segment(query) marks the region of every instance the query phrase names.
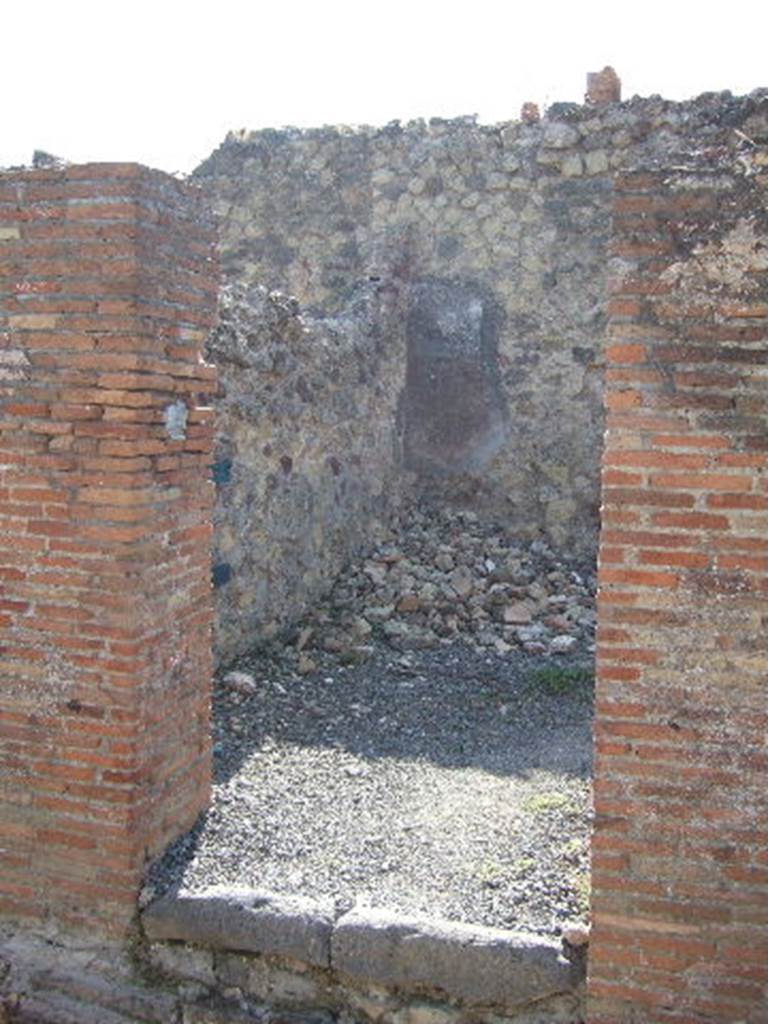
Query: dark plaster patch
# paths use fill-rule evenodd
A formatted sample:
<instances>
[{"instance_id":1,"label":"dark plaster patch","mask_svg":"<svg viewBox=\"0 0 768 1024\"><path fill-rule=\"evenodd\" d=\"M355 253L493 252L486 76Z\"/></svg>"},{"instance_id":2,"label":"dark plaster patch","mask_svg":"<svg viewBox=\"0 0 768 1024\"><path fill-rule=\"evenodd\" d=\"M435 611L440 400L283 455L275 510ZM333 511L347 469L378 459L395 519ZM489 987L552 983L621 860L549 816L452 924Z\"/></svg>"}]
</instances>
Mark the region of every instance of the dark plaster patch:
<instances>
[{"instance_id":1,"label":"dark plaster patch","mask_svg":"<svg viewBox=\"0 0 768 1024\"><path fill-rule=\"evenodd\" d=\"M428 476L456 473L485 466L507 437L508 411L501 384L498 360L498 346L502 317L499 305L488 291L474 282L449 280L424 280L411 286L407 322L407 356L406 383L401 405L404 441L404 460L406 468Z\"/></svg>"}]
</instances>

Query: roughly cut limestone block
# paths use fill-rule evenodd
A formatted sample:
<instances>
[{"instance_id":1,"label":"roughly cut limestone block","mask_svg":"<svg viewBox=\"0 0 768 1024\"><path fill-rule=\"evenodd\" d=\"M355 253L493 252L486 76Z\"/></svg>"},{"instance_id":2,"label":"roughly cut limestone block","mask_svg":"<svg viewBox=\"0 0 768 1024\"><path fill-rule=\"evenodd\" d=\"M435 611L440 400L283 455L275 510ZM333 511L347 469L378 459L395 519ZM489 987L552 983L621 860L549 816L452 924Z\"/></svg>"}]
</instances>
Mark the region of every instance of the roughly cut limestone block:
<instances>
[{"instance_id":1,"label":"roughly cut limestone block","mask_svg":"<svg viewBox=\"0 0 768 1024\"><path fill-rule=\"evenodd\" d=\"M587 153L585 157L587 172L589 174L599 174L606 173L609 168L609 163L608 154L603 150L595 150Z\"/></svg>"},{"instance_id":2,"label":"roughly cut limestone block","mask_svg":"<svg viewBox=\"0 0 768 1024\"><path fill-rule=\"evenodd\" d=\"M250 1010L243 1008L232 1002L214 998L183 1007L183 1024L252 1024L254 1018Z\"/></svg>"},{"instance_id":3,"label":"roughly cut limestone block","mask_svg":"<svg viewBox=\"0 0 768 1024\"><path fill-rule=\"evenodd\" d=\"M213 955L211 951L198 949L193 949L182 946L171 946L158 944L150 947L148 954L150 960L155 966L170 974L212 986L216 981L213 965Z\"/></svg>"},{"instance_id":4,"label":"roughly cut limestone block","mask_svg":"<svg viewBox=\"0 0 768 1024\"><path fill-rule=\"evenodd\" d=\"M577 145L581 139L578 130L570 125L560 122L547 122L542 127L542 146L551 149L559 149L566 148Z\"/></svg>"},{"instance_id":5,"label":"roughly cut limestone block","mask_svg":"<svg viewBox=\"0 0 768 1024\"><path fill-rule=\"evenodd\" d=\"M425 986L441 990L450 997L469 1003L512 1007L572 990L582 980L583 967L568 962L561 956L559 944L546 938L451 922L410 919L386 912L370 910L354 910L339 919L333 932L331 958L334 969L357 978L372 979L381 984L403 987Z\"/></svg>"},{"instance_id":6,"label":"roughly cut limestone block","mask_svg":"<svg viewBox=\"0 0 768 1024\"><path fill-rule=\"evenodd\" d=\"M215 887L198 894L164 897L147 907L142 916L145 933L150 940L177 940L218 949L290 956L310 964L326 967L330 964L330 939L335 913L332 901L317 902L299 897L224 887Z\"/></svg>"}]
</instances>

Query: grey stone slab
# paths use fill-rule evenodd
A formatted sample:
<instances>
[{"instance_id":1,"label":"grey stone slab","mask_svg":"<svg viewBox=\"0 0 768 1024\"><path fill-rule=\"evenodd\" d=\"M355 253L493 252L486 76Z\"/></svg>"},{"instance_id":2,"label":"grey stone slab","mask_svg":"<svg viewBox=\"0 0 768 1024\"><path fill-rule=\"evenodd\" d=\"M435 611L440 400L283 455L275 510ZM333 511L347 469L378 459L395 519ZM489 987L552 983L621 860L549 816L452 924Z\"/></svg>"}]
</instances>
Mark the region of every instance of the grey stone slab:
<instances>
[{"instance_id":1,"label":"grey stone slab","mask_svg":"<svg viewBox=\"0 0 768 1024\"><path fill-rule=\"evenodd\" d=\"M92 1006L94 1020L100 1020L99 1013L103 1016L104 1024L114 1021L157 1023L174 1020L177 1000L174 995L157 990L149 992L135 984L130 978L118 975L103 976L90 969L88 965L80 966L74 960L68 964L64 953L63 962L55 970L43 969L30 974L30 990L38 996L45 996L51 1006L72 1006L87 1008ZM84 1024L92 1018L84 1016L80 1019Z\"/></svg>"},{"instance_id":2,"label":"grey stone slab","mask_svg":"<svg viewBox=\"0 0 768 1024\"><path fill-rule=\"evenodd\" d=\"M183 1008L183 1024L253 1024L254 1016L249 1010L216 998L188 1005Z\"/></svg>"},{"instance_id":3,"label":"grey stone slab","mask_svg":"<svg viewBox=\"0 0 768 1024\"><path fill-rule=\"evenodd\" d=\"M242 888L215 887L196 894L163 897L146 908L142 916L144 930L149 939L182 941L216 949L290 956L317 966L328 967L330 962L330 940L335 914L333 901L313 901L299 897L263 892Z\"/></svg>"},{"instance_id":4,"label":"grey stone slab","mask_svg":"<svg viewBox=\"0 0 768 1024\"><path fill-rule=\"evenodd\" d=\"M17 1007L12 1010L13 1016L9 1019L20 1024L136 1024L137 1017L129 1017L101 1006L85 1004L57 993L37 993L31 996L22 997ZM162 1019L157 1016L156 1021Z\"/></svg>"},{"instance_id":5,"label":"grey stone slab","mask_svg":"<svg viewBox=\"0 0 768 1024\"><path fill-rule=\"evenodd\" d=\"M148 952L148 956L151 963L165 972L174 976L208 985L214 985L216 981L213 962L214 958L213 952L205 949L194 949L174 944L157 943L151 946Z\"/></svg>"},{"instance_id":6,"label":"grey stone slab","mask_svg":"<svg viewBox=\"0 0 768 1024\"><path fill-rule=\"evenodd\" d=\"M405 988L426 987L439 990L448 996L466 1003L515 1007L556 994L573 990L583 977L583 966L571 964L561 956L559 943L542 937L450 922L402 917L388 912L368 910L353 910L338 920L332 937L331 960L333 968L353 977Z\"/></svg>"}]
</instances>

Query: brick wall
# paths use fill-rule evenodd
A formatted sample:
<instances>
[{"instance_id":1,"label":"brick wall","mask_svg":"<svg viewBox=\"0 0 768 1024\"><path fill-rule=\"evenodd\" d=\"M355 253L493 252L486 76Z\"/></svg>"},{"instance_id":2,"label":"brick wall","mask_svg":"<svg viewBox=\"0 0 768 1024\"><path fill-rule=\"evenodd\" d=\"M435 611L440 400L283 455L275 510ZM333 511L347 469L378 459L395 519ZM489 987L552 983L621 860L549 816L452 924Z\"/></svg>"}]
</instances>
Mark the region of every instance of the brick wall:
<instances>
[{"instance_id":1,"label":"brick wall","mask_svg":"<svg viewBox=\"0 0 768 1024\"><path fill-rule=\"evenodd\" d=\"M55 170L0 173L0 832L0 915L120 932L133 914L144 861L192 823L208 796L210 747L208 722L211 664L210 518L213 486L207 482L213 424L206 400L215 376L199 354L213 319L217 288L211 227L195 192L171 178L134 165L94 164Z\"/></svg>"},{"instance_id":2,"label":"brick wall","mask_svg":"<svg viewBox=\"0 0 768 1024\"><path fill-rule=\"evenodd\" d=\"M768 809L766 596L768 592L768 377L768 182L766 154L754 146L733 164L714 151L691 155L691 167L669 174L632 175L617 181L613 238L614 282L607 354L607 429L603 476L603 527L600 556L599 669L596 734L595 831L593 842L593 933L590 954L590 1024L765 1022L768 1002Z\"/></svg>"}]
</instances>

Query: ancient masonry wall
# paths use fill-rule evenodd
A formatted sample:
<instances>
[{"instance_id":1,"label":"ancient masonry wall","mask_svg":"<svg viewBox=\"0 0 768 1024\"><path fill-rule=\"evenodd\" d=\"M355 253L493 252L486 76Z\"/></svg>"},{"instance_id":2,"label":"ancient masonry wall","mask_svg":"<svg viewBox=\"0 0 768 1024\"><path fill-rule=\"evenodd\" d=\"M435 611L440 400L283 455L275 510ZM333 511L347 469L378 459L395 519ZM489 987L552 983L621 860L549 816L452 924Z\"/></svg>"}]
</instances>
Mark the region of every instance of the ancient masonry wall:
<instances>
[{"instance_id":1,"label":"ancient masonry wall","mask_svg":"<svg viewBox=\"0 0 768 1024\"><path fill-rule=\"evenodd\" d=\"M217 286L212 227L195 190L133 164L90 164L61 170L5 172L0 177L0 640L0 914L51 928L61 926L122 933L135 915L137 892L146 862L191 824L208 800L212 604L210 579L212 410L206 407L216 373L200 361L201 347L213 323Z\"/></svg>"},{"instance_id":2,"label":"ancient masonry wall","mask_svg":"<svg viewBox=\"0 0 768 1024\"><path fill-rule=\"evenodd\" d=\"M560 941L445 921L406 918L386 912L359 908L344 912L331 901L315 902L295 896L219 887L201 895L162 898L142 914L143 935L129 948L109 947L98 941L60 944L21 934L4 936L0 926L0 1020L4 998L14 1024L86 1024L246 1024L257 1020L267 1024L327 1024L350 1019L365 1024L523 1024L582 1024L584 1007L584 951L570 948L566 959Z\"/></svg>"},{"instance_id":3,"label":"ancient masonry wall","mask_svg":"<svg viewBox=\"0 0 768 1024\"><path fill-rule=\"evenodd\" d=\"M727 152L740 161L768 131L768 97L760 93L744 98L710 94L681 105L656 98L598 105L555 104L541 121L479 126L471 118L375 128L264 131L232 135L194 174L221 218L223 268L229 281L296 295L304 313L279 319L258 297L249 319L244 301L239 315L240 353L250 348L250 370L227 355L227 341L212 354L224 381L219 436L222 482L216 515L220 657L237 653L236 636L262 634L291 618L328 586L349 555L406 494L426 495L501 521L524 539L538 538L591 561L597 548L606 300L613 176L639 166L684 167L692 153Z\"/></svg>"},{"instance_id":4,"label":"ancient masonry wall","mask_svg":"<svg viewBox=\"0 0 768 1024\"><path fill-rule=\"evenodd\" d=\"M260 284L294 295L310 314L337 315L363 282L396 290L401 304L407 351L400 365L388 363L400 392L395 424L399 436L398 466L417 475L420 488L478 510L498 513L531 539L543 531L552 539L594 552L597 525L600 404L599 339L602 325L601 298L609 217L610 170L606 145L624 117L620 115L614 130L587 119L484 128L468 120L379 129L260 132L229 139L194 175L212 201L222 223L222 264L227 280ZM581 125L591 128L589 162L585 164Z\"/></svg>"},{"instance_id":5,"label":"ancient masonry wall","mask_svg":"<svg viewBox=\"0 0 768 1024\"><path fill-rule=\"evenodd\" d=\"M639 165L684 166L690 153L715 148L738 152L765 131L766 96L708 95L684 104L654 98L599 105L554 104L541 121L479 125L471 118L354 129L269 130L231 135L194 174L221 219L222 266L226 279L292 294L310 314L337 315L365 282L395 290L402 301L407 348L405 375L392 359L380 372L397 371L402 390L399 406L400 465L416 475L419 490L501 518L527 537L543 535L556 546L594 556L598 528L599 466L602 441L602 343L606 320L605 289L613 175Z\"/></svg>"},{"instance_id":6,"label":"ancient masonry wall","mask_svg":"<svg viewBox=\"0 0 768 1024\"><path fill-rule=\"evenodd\" d=\"M375 944L384 984L348 981L359 951L356 915L329 922L331 955L316 972L295 947L247 947L213 908L223 949L181 930L135 930L133 947L120 942L136 919L138 889L145 864L206 805L209 777L211 414L206 405L216 376L199 355L213 323L216 284L210 226L195 193L175 180L131 164L0 174L0 647L0 1013L38 1022L56 1001L58 1019L232 1021L263 1001L330 1016L346 1010L393 1024L480 1019L540 1020L536 1006L460 1006L398 959L404 925L386 922ZM768 445L766 383L768 311L768 116L764 100L722 100L710 133L695 146L677 136L647 155L650 167L616 179L609 268L611 287L604 458L592 937L589 959L589 1024L763 1023L768 981L766 674L765 611L768 586ZM473 284L454 289L422 278L409 287L409 355L428 364L429 341L491 343L494 320ZM581 1015L577 989L555 989L553 1019L574 1024ZM265 902L256 894L234 913L248 924ZM556 949L544 950L546 977L561 972ZM343 932L354 944L332 948Z\"/></svg>"},{"instance_id":7,"label":"ancient masonry wall","mask_svg":"<svg viewBox=\"0 0 768 1024\"><path fill-rule=\"evenodd\" d=\"M218 596L217 655L223 662L293 623L328 587L343 566L363 547L372 545L398 505L404 488L398 460L397 408L405 373L404 325L398 296L395 290L368 283L335 317L317 318L302 312L295 300L258 288L227 287L222 291L219 326L208 342L208 358L218 366L217 435L214 471L218 492L214 523L214 576Z\"/></svg>"},{"instance_id":8,"label":"ancient masonry wall","mask_svg":"<svg viewBox=\"0 0 768 1024\"><path fill-rule=\"evenodd\" d=\"M764 1021L768 1004L768 795L766 599L768 588L768 146L755 144L738 162L715 150L689 156L686 168L620 177L616 184L613 255L617 261L611 289L606 400L608 429L603 464L603 527L600 552L599 673L596 713L595 833L593 839L593 927L590 954L590 1024Z\"/></svg>"}]
</instances>

